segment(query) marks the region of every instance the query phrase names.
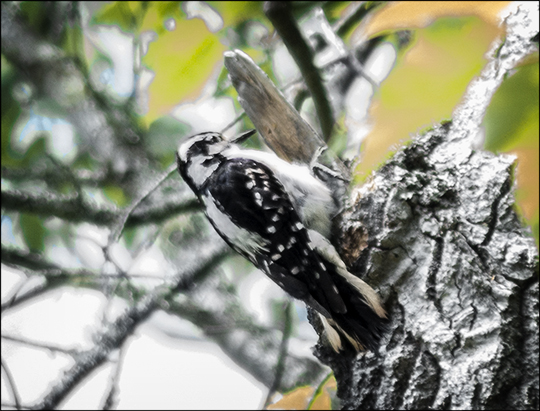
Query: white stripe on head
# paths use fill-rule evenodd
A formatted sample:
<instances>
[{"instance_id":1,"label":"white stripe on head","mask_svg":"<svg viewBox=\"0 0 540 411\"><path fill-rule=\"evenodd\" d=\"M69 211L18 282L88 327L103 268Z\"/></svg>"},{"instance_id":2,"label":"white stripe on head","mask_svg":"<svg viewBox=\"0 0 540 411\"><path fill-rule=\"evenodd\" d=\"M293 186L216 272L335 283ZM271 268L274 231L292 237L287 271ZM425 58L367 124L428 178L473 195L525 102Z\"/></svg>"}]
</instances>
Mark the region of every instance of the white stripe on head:
<instances>
[{"instance_id":1,"label":"white stripe on head","mask_svg":"<svg viewBox=\"0 0 540 411\"><path fill-rule=\"evenodd\" d=\"M221 134L214 132L205 132L192 136L184 141L180 146L178 150L178 156L182 162L186 163L189 159L189 152L193 145L199 142L207 141L210 143L213 139L217 143L219 140L224 141L223 137Z\"/></svg>"}]
</instances>

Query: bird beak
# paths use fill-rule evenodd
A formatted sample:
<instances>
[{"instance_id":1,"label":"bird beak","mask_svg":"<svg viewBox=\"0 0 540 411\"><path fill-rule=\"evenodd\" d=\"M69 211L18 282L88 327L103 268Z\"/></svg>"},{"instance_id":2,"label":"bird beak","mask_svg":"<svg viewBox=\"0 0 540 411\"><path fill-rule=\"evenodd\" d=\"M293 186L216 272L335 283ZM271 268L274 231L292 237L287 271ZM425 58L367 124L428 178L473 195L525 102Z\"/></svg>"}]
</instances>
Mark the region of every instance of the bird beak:
<instances>
[{"instance_id":1,"label":"bird beak","mask_svg":"<svg viewBox=\"0 0 540 411\"><path fill-rule=\"evenodd\" d=\"M245 141L254 134L256 133L256 130L254 129L247 131L232 139L231 140L230 142L235 144L239 144Z\"/></svg>"}]
</instances>

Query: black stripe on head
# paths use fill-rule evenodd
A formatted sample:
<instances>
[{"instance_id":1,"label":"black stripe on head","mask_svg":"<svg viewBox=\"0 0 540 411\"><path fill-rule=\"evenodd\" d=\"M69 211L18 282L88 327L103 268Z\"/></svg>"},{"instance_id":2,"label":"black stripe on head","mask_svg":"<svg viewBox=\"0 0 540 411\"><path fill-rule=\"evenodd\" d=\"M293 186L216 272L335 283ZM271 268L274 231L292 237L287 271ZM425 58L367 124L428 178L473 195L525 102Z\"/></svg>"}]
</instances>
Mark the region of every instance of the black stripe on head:
<instances>
[{"instance_id":1,"label":"black stripe on head","mask_svg":"<svg viewBox=\"0 0 540 411\"><path fill-rule=\"evenodd\" d=\"M176 154L176 160L179 173L192 189L196 188L195 182L191 177L189 171L196 171L191 168L193 164L193 159L198 156L211 158L212 156L209 152L210 147L220 142L224 141L224 137L220 133L214 132L205 132L193 136L185 140L180 146Z\"/></svg>"},{"instance_id":2,"label":"black stripe on head","mask_svg":"<svg viewBox=\"0 0 540 411\"><path fill-rule=\"evenodd\" d=\"M180 161L185 163L189 163L190 158L198 154L208 155L208 147L214 144L224 140L223 136L219 133L213 132L207 132L198 134L191 137L181 144L177 152L177 157Z\"/></svg>"}]
</instances>

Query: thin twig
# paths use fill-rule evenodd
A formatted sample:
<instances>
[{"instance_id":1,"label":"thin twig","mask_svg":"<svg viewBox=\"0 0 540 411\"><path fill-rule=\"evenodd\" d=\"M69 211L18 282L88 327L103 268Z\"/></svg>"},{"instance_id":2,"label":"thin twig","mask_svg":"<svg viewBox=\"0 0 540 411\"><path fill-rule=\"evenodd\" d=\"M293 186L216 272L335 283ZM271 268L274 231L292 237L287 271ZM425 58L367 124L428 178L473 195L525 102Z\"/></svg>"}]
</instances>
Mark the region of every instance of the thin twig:
<instances>
[{"instance_id":1,"label":"thin twig","mask_svg":"<svg viewBox=\"0 0 540 411\"><path fill-rule=\"evenodd\" d=\"M22 408L21 405L20 398L18 392L16 388L15 382L10 370L9 369L3 358L0 358L1 364L1 366L5 373L7 381L7 386L9 391L10 390L13 396L15 404L15 408L19 410Z\"/></svg>"},{"instance_id":2,"label":"thin twig","mask_svg":"<svg viewBox=\"0 0 540 411\"><path fill-rule=\"evenodd\" d=\"M242 111L237 117L224 128L221 132L221 134L223 134L228 130L231 128L241 120L245 115L246 114L245 111Z\"/></svg>"},{"instance_id":3,"label":"thin twig","mask_svg":"<svg viewBox=\"0 0 540 411\"><path fill-rule=\"evenodd\" d=\"M112 409L115 405L116 398L118 391L118 385L124 361L125 355L125 344L119 350L118 357L118 361L117 359L114 372L111 376L110 383L110 388L103 405L102 409L107 410Z\"/></svg>"},{"instance_id":4,"label":"thin twig","mask_svg":"<svg viewBox=\"0 0 540 411\"><path fill-rule=\"evenodd\" d=\"M275 374L273 382L269 389L265 400L263 409L266 409L269 404L273 394L281 385L281 383L285 369L285 364L288 354L288 343L290 339L292 331L292 324L293 320L292 311L293 304L289 298L285 303L283 312L284 314L284 322L282 338L279 349L278 360L275 369Z\"/></svg>"},{"instance_id":5,"label":"thin twig","mask_svg":"<svg viewBox=\"0 0 540 411\"><path fill-rule=\"evenodd\" d=\"M363 20L366 15L371 12L376 8L380 6L387 2L373 1L362 1L352 5L350 11L342 18L335 23L332 28L335 33L340 37L342 37L349 33L352 28Z\"/></svg>"},{"instance_id":6,"label":"thin twig","mask_svg":"<svg viewBox=\"0 0 540 411\"><path fill-rule=\"evenodd\" d=\"M48 350L52 352L57 352L69 355L73 357L77 355L81 354L81 351L76 349L70 349L66 348L56 345L35 341L25 338L13 336L6 335L2 335L1 338L10 341L18 343L34 348L40 348Z\"/></svg>"},{"instance_id":7,"label":"thin twig","mask_svg":"<svg viewBox=\"0 0 540 411\"><path fill-rule=\"evenodd\" d=\"M109 239L108 246L117 243L120 236L125 228L128 219L136 208L148 197L171 175L175 173L177 168L176 164L172 164L159 178L153 185L151 189L147 191L137 200L132 203L122 214L117 224L116 228L112 230Z\"/></svg>"},{"instance_id":8,"label":"thin twig","mask_svg":"<svg viewBox=\"0 0 540 411\"><path fill-rule=\"evenodd\" d=\"M306 409L310 410L312 407L319 394L321 393L323 388L328 381L334 376L334 372L329 372L317 387L313 394L311 399Z\"/></svg>"}]
</instances>

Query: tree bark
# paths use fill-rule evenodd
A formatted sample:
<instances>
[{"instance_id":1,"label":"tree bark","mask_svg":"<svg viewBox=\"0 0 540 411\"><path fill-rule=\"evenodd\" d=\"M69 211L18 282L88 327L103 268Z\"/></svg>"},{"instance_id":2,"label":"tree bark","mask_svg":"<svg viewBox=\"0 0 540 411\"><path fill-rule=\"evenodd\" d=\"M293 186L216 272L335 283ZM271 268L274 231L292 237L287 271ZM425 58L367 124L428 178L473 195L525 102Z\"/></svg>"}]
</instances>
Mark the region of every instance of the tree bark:
<instances>
[{"instance_id":1,"label":"tree bark","mask_svg":"<svg viewBox=\"0 0 540 411\"><path fill-rule=\"evenodd\" d=\"M344 214L342 220L342 244L359 244L351 239L367 237L367 246L357 255L346 246L342 249L354 273L378 289L383 298L391 320L391 330L383 341L378 354L368 353L354 358L339 356L319 343L316 355L334 370L343 408L412 409L435 408L470 409L511 408L538 408L538 256L534 240L526 233L513 209L513 157L472 150L459 141L447 145L450 122L416 139L383 167L369 183L354 192L354 203Z\"/></svg>"},{"instance_id":2,"label":"tree bark","mask_svg":"<svg viewBox=\"0 0 540 411\"><path fill-rule=\"evenodd\" d=\"M334 370L343 408L423 409L539 409L539 324L538 251L529 229L524 228L514 209L514 156L494 154L472 148L491 98L508 73L526 56L537 49L532 40L539 30L528 10L516 6L506 17L507 36L502 42L494 45L492 58L478 78L471 83L461 104L455 110L453 120L415 138L374 175L371 182L354 190L350 198L351 205L343 214L340 226L341 252L354 273L381 291L391 318L391 329L377 354L369 353L352 359L337 356L319 343L316 356Z\"/></svg>"}]
</instances>

